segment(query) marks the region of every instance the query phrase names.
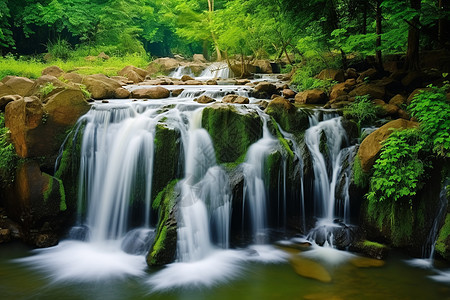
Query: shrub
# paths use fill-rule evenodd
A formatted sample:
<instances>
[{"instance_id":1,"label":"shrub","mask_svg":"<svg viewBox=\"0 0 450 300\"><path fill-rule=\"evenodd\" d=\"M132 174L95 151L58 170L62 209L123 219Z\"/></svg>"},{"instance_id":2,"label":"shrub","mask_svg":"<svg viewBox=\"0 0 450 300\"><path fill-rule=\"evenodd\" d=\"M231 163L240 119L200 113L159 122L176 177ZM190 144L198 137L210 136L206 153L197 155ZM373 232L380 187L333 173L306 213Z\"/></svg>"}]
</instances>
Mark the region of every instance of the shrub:
<instances>
[{"instance_id":1,"label":"shrub","mask_svg":"<svg viewBox=\"0 0 450 300\"><path fill-rule=\"evenodd\" d=\"M40 88L40 93L42 96L44 98L52 92L55 89L55 85L54 87L53 83L50 82Z\"/></svg>"},{"instance_id":2,"label":"shrub","mask_svg":"<svg viewBox=\"0 0 450 300\"><path fill-rule=\"evenodd\" d=\"M377 119L377 115L379 110L377 106L369 99L370 95L366 95L362 96L356 96L355 101L344 110L344 117L351 119L356 119L359 129L364 125L369 124Z\"/></svg>"},{"instance_id":3,"label":"shrub","mask_svg":"<svg viewBox=\"0 0 450 300\"><path fill-rule=\"evenodd\" d=\"M5 127L4 118L4 114L0 112L0 186L4 186L13 182L14 178L14 173L17 160L17 156L15 153L14 146L9 142L8 135L8 128Z\"/></svg>"},{"instance_id":4,"label":"shrub","mask_svg":"<svg viewBox=\"0 0 450 300\"><path fill-rule=\"evenodd\" d=\"M66 40L58 38L57 40L53 42L49 41L46 46L47 48L48 53L50 54L52 59L60 59L64 61L68 60L71 56L72 52L72 48L70 44Z\"/></svg>"}]
</instances>

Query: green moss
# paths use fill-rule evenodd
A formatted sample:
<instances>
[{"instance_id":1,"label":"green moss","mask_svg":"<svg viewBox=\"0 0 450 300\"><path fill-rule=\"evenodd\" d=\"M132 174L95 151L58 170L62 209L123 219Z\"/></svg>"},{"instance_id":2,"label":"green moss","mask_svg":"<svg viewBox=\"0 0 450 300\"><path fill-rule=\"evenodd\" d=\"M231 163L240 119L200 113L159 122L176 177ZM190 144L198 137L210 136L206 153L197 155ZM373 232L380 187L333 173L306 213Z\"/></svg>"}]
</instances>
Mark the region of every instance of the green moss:
<instances>
[{"instance_id":1,"label":"green moss","mask_svg":"<svg viewBox=\"0 0 450 300\"><path fill-rule=\"evenodd\" d=\"M62 180L55 178L59 183L59 193L61 198L60 201L60 211L66 211L67 209L66 199L64 186Z\"/></svg>"},{"instance_id":2,"label":"green moss","mask_svg":"<svg viewBox=\"0 0 450 300\"><path fill-rule=\"evenodd\" d=\"M289 143L283 136L274 117L271 117L272 124L275 131L277 137L282 147L287 153L290 157L294 157L294 154Z\"/></svg>"},{"instance_id":3,"label":"green moss","mask_svg":"<svg viewBox=\"0 0 450 300\"><path fill-rule=\"evenodd\" d=\"M353 164L352 172L353 176L353 181L357 187L361 188L365 188L368 186L369 180L369 174L365 172L364 171L361 165L361 163L360 159L358 155L356 155Z\"/></svg>"},{"instance_id":4,"label":"green moss","mask_svg":"<svg viewBox=\"0 0 450 300\"><path fill-rule=\"evenodd\" d=\"M163 251L165 247L164 246L164 241L166 240L167 232L167 228L163 226L159 232L159 233L155 239L155 242L152 248L151 255L150 253L151 259L150 261L151 265L155 265L157 264L157 260L156 258L158 254L159 253Z\"/></svg>"},{"instance_id":5,"label":"green moss","mask_svg":"<svg viewBox=\"0 0 450 300\"><path fill-rule=\"evenodd\" d=\"M245 113L241 113L233 105L219 104L214 104L205 108L202 115L202 127L207 130L213 142L217 161L220 163L236 162L241 156L247 152L249 146L261 138L262 134L262 123L260 117L255 112Z\"/></svg>"},{"instance_id":6,"label":"green moss","mask_svg":"<svg viewBox=\"0 0 450 300\"><path fill-rule=\"evenodd\" d=\"M363 246L365 247L380 248L386 248L386 245L381 244L379 243L366 240L363 242Z\"/></svg>"},{"instance_id":7,"label":"green moss","mask_svg":"<svg viewBox=\"0 0 450 300\"><path fill-rule=\"evenodd\" d=\"M450 260L450 214L449 212L446 216L444 225L442 227L439 232L439 233L435 246L435 250L443 257L449 260Z\"/></svg>"},{"instance_id":8,"label":"green moss","mask_svg":"<svg viewBox=\"0 0 450 300\"><path fill-rule=\"evenodd\" d=\"M231 171L235 169L241 164L245 161L246 155L245 153L241 155L237 160L233 162L223 163L222 165L226 170Z\"/></svg>"},{"instance_id":9,"label":"green moss","mask_svg":"<svg viewBox=\"0 0 450 300\"><path fill-rule=\"evenodd\" d=\"M269 104L269 105L265 111L266 113L276 120L283 130L294 134L298 134L303 132L309 128L309 119L308 114L304 111L292 106L288 111L282 104L274 105Z\"/></svg>"},{"instance_id":10,"label":"green moss","mask_svg":"<svg viewBox=\"0 0 450 300\"><path fill-rule=\"evenodd\" d=\"M49 183L46 189L43 194L44 198L44 203L47 202L47 201L52 193L53 189L53 178L50 178L49 181Z\"/></svg>"}]
</instances>

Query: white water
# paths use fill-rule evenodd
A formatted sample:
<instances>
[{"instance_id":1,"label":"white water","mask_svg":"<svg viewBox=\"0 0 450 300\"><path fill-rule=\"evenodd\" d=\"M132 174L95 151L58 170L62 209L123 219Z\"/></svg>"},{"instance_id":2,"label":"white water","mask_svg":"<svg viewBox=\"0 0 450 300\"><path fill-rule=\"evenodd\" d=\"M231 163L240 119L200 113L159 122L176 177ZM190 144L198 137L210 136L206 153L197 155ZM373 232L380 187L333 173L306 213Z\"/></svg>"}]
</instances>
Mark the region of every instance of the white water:
<instances>
[{"instance_id":1,"label":"white water","mask_svg":"<svg viewBox=\"0 0 450 300\"><path fill-rule=\"evenodd\" d=\"M217 78L226 79L234 77L233 73L225 62L215 62L210 65L203 71L199 77L196 77L196 79L201 80L205 80L213 78Z\"/></svg>"},{"instance_id":2,"label":"white water","mask_svg":"<svg viewBox=\"0 0 450 300\"><path fill-rule=\"evenodd\" d=\"M171 73L170 72L169 77L174 78L180 79L182 76L187 75L193 77L195 76L190 67L186 66L180 66Z\"/></svg>"}]
</instances>

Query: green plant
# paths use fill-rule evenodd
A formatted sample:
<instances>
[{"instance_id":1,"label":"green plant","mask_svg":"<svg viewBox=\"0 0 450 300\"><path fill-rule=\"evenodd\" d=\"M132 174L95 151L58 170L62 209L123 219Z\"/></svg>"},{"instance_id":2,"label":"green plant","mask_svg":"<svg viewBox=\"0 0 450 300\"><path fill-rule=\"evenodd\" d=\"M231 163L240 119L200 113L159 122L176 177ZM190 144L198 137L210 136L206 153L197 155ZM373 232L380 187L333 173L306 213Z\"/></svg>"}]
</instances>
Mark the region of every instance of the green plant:
<instances>
[{"instance_id":1,"label":"green plant","mask_svg":"<svg viewBox=\"0 0 450 300\"><path fill-rule=\"evenodd\" d=\"M50 81L43 86L41 87L39 91L43 98L44 98L52 92L55 88L55 86Z\"/></svg>"},{"instance_id":2,"label":"green plant","mask_svg":"<svg viewBox=\"0 0 450 300\"><path fill-rule=\"evenodd\" d=\"M402 198L408 198L411 202L411 196L415 195L418 189L425 173L425 169L428 165L426 159L422 160L423 156L421 152L423 152L426 142L420 135L420 131L416 129L407 129L393 132L383 144L379 158L374 165L374 172L370 182L370 188L367 197L370 203L374 203L384 201L397 201Z\"/></svg>"},{"instance_id":3,"label":"green plant","mask_svg":"<svg viewBox=\"0 0 450 300\"><path fill-rule=\"evenodd\" d=\"M344 117L351 119L355 119L357 122L359 129L360 129L362 125L369 124L375 120L376 120L379 109L369 98L369 95L365 95L363 96L356 96L355 101L344 110Z\"/></svg>"},{"instance_id":4,"label":"green plant","mask_svg":"<svg viewBox=\"0 0 450 300\"><path fill-rule=\"evenodd\" d=\"M81 84L83 85L80 85L80 89L84 95L87 99L90 99L92 95L91 94L85 85Z\"/></svg>"},{"instance_id":5,"label":"green plant","mask_svg":"<svg viewBox=\"0 0 450 300\"><path fill-rule=\"evenodd\" d=\"M3 186L11 183L14 179L14 174L16 163L18 158L15 152L14 146L9 142L8 134L8 130L5 126L3 113L0 113L0 185Z\"/></svg>"},{"instance_id":6,"label":"green plant","mask_svg":"<svg viewBox=\"0 0 450 300\"><path fill-rule=\"evenodd\" d=\"M415 95L409 107L410 113L420 121L420 129L426 140L429 141L432 150L437 156L449 158L450 154L450 102L446 97L446 91L448 87L448 84L440 88L430 85L428 90L425 90Z\"/></svg>"},{"instance_id":7,"label":"green plant","mask_svg":"<svg viewBox=\"0 0 450 300\"><path fill-rule=\"evenodd\" d=\"M357 187L362 188L363 188L367 187L369 180L369 174L365 172L362 168L360 159L358 155L356 155L354 161L352 170L353 176L353 181Z\"/></svg>"},{"instance_id":8,"label":"green plant","mask_svg":"<svg viewBox=\"0 0 450 300\"><path fill-rule=\"evenodd\" d=\"M321 89L325 91L330 90L332 86L338 83L332 80L323 80L312 77L312 72L308 69L298 69L292 77L291 84L296 86L299 91L314 89Z\"/></svg>"},{"instance_id":9,"label":"green plant","mask_svg":"<svg viewBox=\"0 0 450 300\"><path fill-rule=\"evenodd\" d=\"M59 38L54 42L50 41L46 45L48 53L50 54L52 59L60 59L64 61L68 60L71 56L72 48L70 44L66 40Z\"/></svg>"}]
</instances>

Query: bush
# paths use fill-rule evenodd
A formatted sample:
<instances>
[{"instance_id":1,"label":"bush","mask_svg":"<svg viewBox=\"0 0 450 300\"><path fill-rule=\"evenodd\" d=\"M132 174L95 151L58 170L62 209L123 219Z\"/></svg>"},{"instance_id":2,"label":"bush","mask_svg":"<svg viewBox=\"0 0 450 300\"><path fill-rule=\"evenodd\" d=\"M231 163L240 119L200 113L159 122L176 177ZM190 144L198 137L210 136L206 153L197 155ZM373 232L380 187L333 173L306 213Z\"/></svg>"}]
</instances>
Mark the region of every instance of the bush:
<instances>
[{"instance_id":1,"label":"bush","mask_svg":"<svg viewBox=\"0 0 450 300\"><path fill-rule=\"evenodd\" d=\"M377 119L377 115L379 111L378 107L369 99L370 95L366 95L362 96L356 96L354 102L347 107L344 111L344 117L351 119L355 119L358 125L359 129L360 129L362 125L366 125L371 123Z\"/></svg>"},{"instance_id":2,"label":"bush","mask_svg":"<svg viewBox=\"0 0 450 300\"><path fill-rule=\"evenodd\" d=\"M52 92L55 89L55 85L54 87L53 83L50 82L40 88L40 93L42 96L44 98Z\"/></svg>"},{"instance_id":3,"label":"bush","mask_svg":"<svg viewBox=\"0 0 450 300\"><path fill-rule=\"evenodd\" d=\"M51 55L51 59L56 59L54 60L60 59L64 61L67 61L70 57L71 59L72 52L72 48L70 44L66 40L58 38L57 40L53 42L49 41L46 46L47 48L48 53Z\"/></svg>"},{"instance_id":4,"label":"bush","mask_svg":"<svg viewBox=\"0 0 450 300\"><path fill-rule=\"evenodd\" d=\"M397 131L393 132L383 144L379 159L377 159L374 165L374 172L370 182L370 189L367 197L370 203L382 201L397 201L402 198L407 198L411 201L411 197L415 195L420 186L421 180L425 173L425 169L428 165L426 158L423 153L426 142L421 136L419 130L415 129L406 129L408 130Z\"/></svg>"},{"instance_id":5,"label":"bush","mask_svg":"<svg viewBox=\"0 0 450 300\"><path fill-rule=\"evenodd\" d=\"M5 127L4 118L4 114L0 112L0 186L5 186L13 182L14 178L14 174L16 163L18 158L15 152L14 147L9 141L8 136L8 128Z\"/></svg>"}]
</instances>

